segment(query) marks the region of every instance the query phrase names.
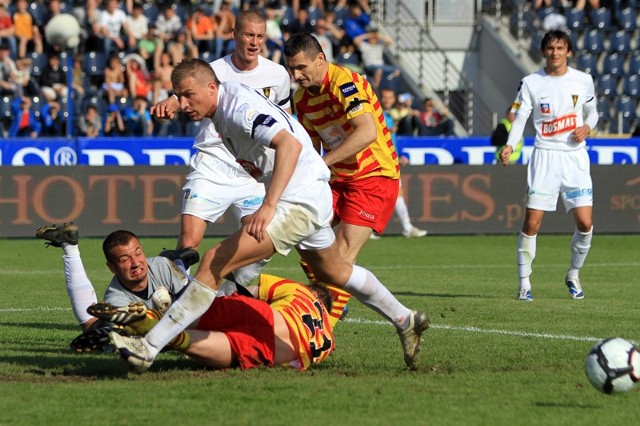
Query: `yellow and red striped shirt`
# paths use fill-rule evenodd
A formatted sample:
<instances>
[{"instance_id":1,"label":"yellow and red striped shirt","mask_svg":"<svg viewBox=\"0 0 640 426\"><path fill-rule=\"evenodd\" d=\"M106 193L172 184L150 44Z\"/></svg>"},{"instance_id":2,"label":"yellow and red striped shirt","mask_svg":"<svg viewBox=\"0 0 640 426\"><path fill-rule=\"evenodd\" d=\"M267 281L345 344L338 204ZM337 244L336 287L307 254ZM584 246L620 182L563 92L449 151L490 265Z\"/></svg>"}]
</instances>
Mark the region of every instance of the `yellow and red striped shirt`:
<instances>
[{"instance_id":1,"label":"yellow and red striped shirt","mask_svg":"<svg viewBox=\"0 0 640 426\"><path fill-rule=\"evenodd\" d=\"M320 362L328 357L333 351L335 346L332 328L329 321L329 317L322 303L305 285L289 280L261 273L259 280L259 298L265 301L273 308L282 314L291 332L292 339L297 340L292 343L297 344L299 354L298 359L300 369L305 370L312 364Z\"/></svg>"},{"instance_id":2,"label":"yellow and red striped shirt","mask_svg":"<svg viewBox=\"0 0 640 426\"><path fill-rule=\"evenodd\" d=\"M380 103L371 86L364 77L344 67L328 64L329 68L318 95L312 94L301 86L294 95L295 110L299 120L308 132L317 148L321 145L324 151L328 152L340 145L354 130L348 120L366 113L372 113L376 125L377 137L375 141L352 157L330 166L332 174L331 181L349 181L374 176L384 176L394 179L399 179L399 166L398 157L391 138L391 133L387 126Z\"/></svg>"}]
</instances>

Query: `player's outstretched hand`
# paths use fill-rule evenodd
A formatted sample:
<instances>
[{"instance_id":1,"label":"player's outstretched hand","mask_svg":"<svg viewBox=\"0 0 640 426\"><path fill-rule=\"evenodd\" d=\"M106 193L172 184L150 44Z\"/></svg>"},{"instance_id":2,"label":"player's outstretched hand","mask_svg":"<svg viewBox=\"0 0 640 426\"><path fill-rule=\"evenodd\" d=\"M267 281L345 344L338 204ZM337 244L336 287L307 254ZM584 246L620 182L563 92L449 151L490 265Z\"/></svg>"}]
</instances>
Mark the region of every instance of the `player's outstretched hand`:
<instances>
[{"instance_id":1,"label":"player's outstretched hand","mask_svg":"<svg viewBox=\"0 0 640 426\"><path fill-rule=\"evenodd\" d=\"M502 165L508 165L510 157L513 151L513 147L509 145L505 145L502 149L500 153L500 159L502 163Z\"/></svg>"},{"instance_id":2,"label":"player's outstretched hand","mask_svg":"<svg viewBox=\"0 0 640 426\"><path fill-rule=\"evenodd\" d=\"M169 96L168 98L158 103L150 108L150 113L155 119L159 121L168 120L172 120L179 109L179 103L177 99L173 96Z\"/></svg>"}]
</instances>

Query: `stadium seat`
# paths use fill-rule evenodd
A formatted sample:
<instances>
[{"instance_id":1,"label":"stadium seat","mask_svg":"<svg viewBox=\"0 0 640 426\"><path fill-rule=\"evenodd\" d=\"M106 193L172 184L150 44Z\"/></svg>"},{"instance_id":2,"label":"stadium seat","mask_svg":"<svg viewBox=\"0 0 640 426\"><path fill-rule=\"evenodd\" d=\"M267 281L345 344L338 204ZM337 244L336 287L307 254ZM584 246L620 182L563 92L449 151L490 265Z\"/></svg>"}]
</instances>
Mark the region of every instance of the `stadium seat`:
<instances>
[{"instance_id":1,"label":"stadium seat","mask_svg":"<svg viewBox=\"0 0 640 426\"><path fill-rule=\"evenodd\" d=\"M531 41L529 49L531 57L535 60L538 61L542 60L541 43L544 36L544 32L539 30L532 34Z\"/></svg>"},{"instance_id":2,"label":"stadium seat","mask_svg":"<svg viewBox=\"0 0 640 426\"><path fill-rule=\"evenodd\" d=\"M624 73L623 64L624 66L624 58L621 54L615 53L611 53L613 54L606 55L603 60L602 74L609 74L617 78L621 77Z\"/></svg>"},{"instance_id":3,"label":"stadium seat","mask_svg":"<svg viewBox=\"0 0 640 426\"><path fill-rule=\"evenodd\" d=\"M628 73L631 74L640 74L640 53L637 53L629 58L629 62Z\"/></svg>"},{"instance_id":4,"label":"stadium seat","mask_svg":"<svg viewBox=\"0 0 640 426\"><path fill-rule=\"evenodd\" d=\"M612 14L610 8L601 7L601 8L589 11L589 18L593 27L600 30L607 30L611 28L612 24Z\"/></svg>"},{"instance_id":5,"label":"stadium seat","mask_svg":"<svg viewBox=\"0 0 640 426\"><path fill-rule=\"evenodd\" d=\"M630 97L626 96L620 96L617 100L615 106L617 114L622 114L622 119L637 119L636 108L636 100Z\"/></svg>"},{"instance_id":6,"label":"stadium seat","mask_svg":"<svg viewBox=\"0 0 640 426\"><path fill-rule=\"evenodd\" d=\"M640 98L640 80L638 74L628 74L623 78L622 89L622 94L630 97L634 99Z\"/></svg>"},{"instance_id":7,"label":"stadium seat","mask_svg":"<svg viewBox=\"0 0 640 426\"><path fill-rule=\"evenodd\" d=\"M32 15L34 24L39 27L43 27L45 22L45 18L47 11L43 4L39 2L34 1L29 4L28 8L28 12Z\"/></svg>"},{"instance_id":8,"label":"stadium seat","mask_svg":"<svg viewBox=\"0 0 640 426\"><path fill-rule=\"evenodd\" d=\"M201 125L201 121L189 121L186 126L185 131L185 135L183 136L192 137L196 136L196 135L199 130Z\"/></svg>"},{"instance_id":9,"label":"stadium seat","mask_svg":"<svg viewBox=\"0 0 640 426\"><path fill-rule=\"evenodd\" d=\"M610 122L612 118L611 111L611 103L608 97L599 97L597 102L598 102L597 106L599 118L599 121L603 121Z\"/></svg>"},{"instance_id":10,"label":"stadium seat","mask_svg":"<svg viewBox=\"0 0 640 426\"><path fill-rule=\"evenodd\" d=\"M155 23L159 15L159 10L157 5L153 2L145 2L143 5L143 15L147 17L150 23Z\"/></svg>"},{"instance_id":11,"label":"stadium seat","mask_svg":"<svg viewBox=\"0 0 640 426\"><path fill-rule=\"evenodd\" d=\"M613 76L606 74L599 76L596 82L596 89L598 94L610 97L614 97L618 95L617 88L617 83L615 78L611 78Z\"/></svg>"},{"instance_id":12,"label":"stadium seat","mask_svg":"<svg viewBox=\"0 0 640 426\"><path fill-rule=\"evenodd\" d=\"M565 15L567 20L567 27L572 31L582 30L585 25L585 19L586 15L584 10L573 8L571 8L566 11Z\"/></svg>"},{"instance_id":13,"label":"stadium seat","mask_svg":"<svg viewBox=\"0 0 640 426\"><path fill-rule=\"evenodd\" d=\"M584 34L583 45L583 50L588 52L595 53L600 53L605 51L604 41L604 37L601 30L600 32L598 29L593 29Z\"/></svg>"},{"instance_id":14,"label":"stadium seat","mask_svg":"<svg viewBox=\"0 0 640 426\"><path fill-rule=\"evenodd\" d=\"M88 52L84 57L84 66L83 66L85 73L89 76L104 76L104 70L106 67L106 59L104 54L100 52Z\"/></svg>"},{"instance_id":15,"label":"stadium seat","mask_svg":"<svg viewBox=\"0 0 640 426\"><path fill-rule=\"evenodd\" d=\"M31 74L32 76L37 77L41 76L43 71L46 67L48 63L48 58L46 54L39 54L35 52L30 52L29 56L32 61L32 65Z\"/></svg>"},{"instance_id":16,"label":"stadium seat","mask_svg":"<svg viewBox=\"0 0 640 426\"><path fill-rule=\"evenodd\" d=\"M624 9L623 9L616 14L616 20L619 28L625 31L633 31L637 29L636 18L637 20L637 15L635 10L629 7Z\"/></svg>"},{"instance_id":17,"label":"stadium seat","mask_svg":"<svg viewBox=\"0 0 640 426\"><path fill-rule=\"evenodd\" d=\"M36 117L40 118L41 114L42 107L43 107L46 101L43 97L37 96L35 96L31 98L32 104L30 109L34 113Z\"/></svg>"},{"instance_id":18,"label":"stadium seat","mask_svg":"<svg viewBox=\"0 0 640 426\"><path fill-rule=\"evenodd\" d=\"M599 75L597 68L597 55L589 53L585 53L580 55L576 59L576 67L580 70L590 74L595 78Z\"/></svg>"},{"instance_id":19,"label":"stadium seat","mask_svg":"<svg viewBox=\"0 0 640 426\"><path fill-rule=\"evenodd\" d=\"M206 62L211 62L215 60L214 54L210 51L201 51L199 57L200 59Z\"/></svg>"},{"instance_id":20,"label":"stadium seat","mask_svg":"<svg viewBox=\"0 0 640 426\"><path fill-rule=\"evenodd\" d=\"M611 122L609 128L609 132L613 134L630 133L634 127L635 119L623 119L625 118L616 119L614 118Z\"/></svg>"},{"instance_id":21,"label":"stadium seat","mask_svg":"<svg viewBox=\"0 0 640 426\"><path fill-rule=\"evenodd\" d=\"M609 50L613 52L623 53L625 54L631 52L631 35L628 31L621 30L614 33L611 37Z\"/></svg>"},{"instance_id":22,"label":"stadium seat","mask_svg":"<svg viewBox=\"0 0 640 426\"><path fill-rule=\"evenodd\" d=\"M4 130L8 130L10 126L12 121L11 100L10 96L4 96L0 98L0 127L4 129Z\"/></svg>"}]
</instances>

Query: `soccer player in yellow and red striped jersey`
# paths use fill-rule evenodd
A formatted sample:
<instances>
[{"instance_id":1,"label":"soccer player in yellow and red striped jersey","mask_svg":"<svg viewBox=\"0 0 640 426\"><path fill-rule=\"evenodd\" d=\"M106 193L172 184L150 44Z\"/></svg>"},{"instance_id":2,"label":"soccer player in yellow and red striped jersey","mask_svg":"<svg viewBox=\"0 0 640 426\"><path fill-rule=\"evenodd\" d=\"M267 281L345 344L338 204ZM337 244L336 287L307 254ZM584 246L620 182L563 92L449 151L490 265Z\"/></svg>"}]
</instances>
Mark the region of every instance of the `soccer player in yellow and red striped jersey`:
<instances>
[{"instance_id":1,"label":"soccer player in yellow and red striped jersey","mask_svg":"<svg viewBox=\"0 0 640 426\"><path fill-rule=\"evenodd\" d=\"M286 41L285 52L287 66L299 86L294 96L294 106L298 119L311 137L317 150L324 154L323 158L331 171L330 185L333 193L334 225L338 225L336 239L341 256L347 261L355 265L358 254L373 233L382 234L393 212L398 195L400 172L398 158L380 103L372 87L363 76L348 69L327 62L321 47L316 38L308 34L295 34Z\"/></svg>"}]
</instances>

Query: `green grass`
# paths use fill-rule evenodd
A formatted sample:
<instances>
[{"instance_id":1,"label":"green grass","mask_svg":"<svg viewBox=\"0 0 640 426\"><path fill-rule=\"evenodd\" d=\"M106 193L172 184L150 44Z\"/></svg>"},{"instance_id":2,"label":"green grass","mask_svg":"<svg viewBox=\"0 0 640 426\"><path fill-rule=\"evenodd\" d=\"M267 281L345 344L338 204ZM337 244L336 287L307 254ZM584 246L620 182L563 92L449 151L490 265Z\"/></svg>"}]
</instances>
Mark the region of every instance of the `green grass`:
<instances>
[{"instance_id":1,"label":"green grass","mask_svg":"<svg viewBox=\"0 0 640 426\"><path fill-rule=\"evenodd\" d=\"M532 279L534 303L516 302L515 236L430 237L412 240L392 236L368 243L358 262L372 270L405 305L430 311L433 325L425 334L417 372L404 369L399 342L393 328L357 301L351 301L349 319L335 328L337 349L328 361L304 373L282 368L247 371L213 371L200 368L178 354L163 353L146 375L128 375L125 364L115 355L74 355L67 345L80 332L67 301L59 249L44 249L40 240L0 240L0 425L117 424L315 425L334 424L400 425L405 424L455 425L569 425L634 424L640 416L640 387L628 393L609 397L593 389L583 373L585 355L597 339L616 335L638 342L639 236L595 235L591 252L581 275L586 297L583 301L571 301L562 281L568 264L570 235L540 235ZM110 278L97 239L84 239L80 245L86 269L101 296ZM266 272L302 280L294 253L287 258L275 257ZM175 239L143 239L148 256L175 244Z\"/></svg>"}]
</instances>

